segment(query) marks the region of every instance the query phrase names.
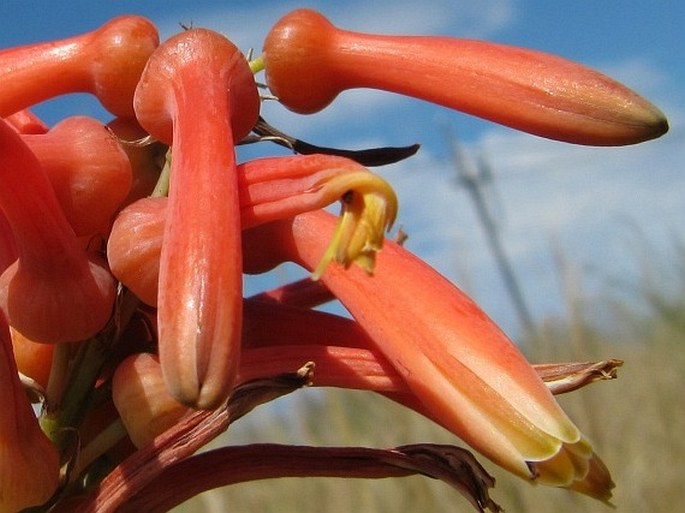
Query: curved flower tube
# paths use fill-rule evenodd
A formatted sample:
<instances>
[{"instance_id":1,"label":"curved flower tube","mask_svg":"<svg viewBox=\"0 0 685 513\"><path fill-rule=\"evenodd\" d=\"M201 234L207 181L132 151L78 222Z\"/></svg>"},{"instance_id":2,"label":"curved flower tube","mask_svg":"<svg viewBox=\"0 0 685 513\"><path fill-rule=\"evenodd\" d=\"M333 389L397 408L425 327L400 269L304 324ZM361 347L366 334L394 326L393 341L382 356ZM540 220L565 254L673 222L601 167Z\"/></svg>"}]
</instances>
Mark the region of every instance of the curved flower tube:
<instances>
[{"instance_id":1,"label":"curved flower tube","mask_svg":"<svg viewBox=\"0 0 685 513\"><path fill-rule=\"evenodd\" d=\"M0 208L4 213L15 237L19 258L3 272L0 278L0 307L4 311L10 325L33 341L53 343L85 340L98 332L110 319L116 293L116 282L104 264L95 256L91 257L85 252L63 213L50 183L39 162L18 133L5 122L0 120Z\"/></svg>"},{"instance_id":2,"label":"curved flower tube","mask_svg":"<svg viewBox=\"0 0 685 513\"><path fill-rule=\"evenodd\" d=\"M35 381L43 390L47 389L54 351L55 344L42 344L34 342L28 339L16 330L10 329L11 338L16 364L19 372Z\"/></svg>"},{"instance_id":3,"label":"curved flower tube","mask_svg":"<svg viewBox=\"0 0 685 513\"><path fill-rule=\"evenodd\" d=\"M3 212L0 208L0 273L4 272L18 257L18 252L11 226Z\"/></svg>"},{"instance_id":4,"label":"curved flower tube","mask_svg":"<svg viewBox=\"0 0 685 513\"><path fill-rule=\"evenodd\" d=\"M386 243L386 248L380 253L373 277L368 277L355 268L345 269L330 265L320 277L365 330L431 416L487 457L517 475L537 482L576 489L605 501L609 500L613 486L609 473L576 426L568 419L535 371L514 345L468 297L427 265L396 244ZM317 265L335 221L329 214L319 211L300 215L292 220L265 226L246 233L246 248L259 247L262 254L271 255L271 264L286 260L293 261L311 270ZM261 262L266 267L268 263L265 256Z\"/></svg>"},{"instance_id":5,"label":"curved flower tube","mask_svg":"<svg viewBox=\"0 0 685 513\"><path fill-rule=\"evenodd\" d=\"M343 90L362 87L381 89L419 98L543 137L581 144L598 145L620 145L631 144L658 137L668 130L667 120L659 109L623 85L589 68L546 53L487 42L435 36L396 36L365 34L338 29L318 12L300 8L288 14L276 23L265 39L263 59L269 88L287 108L300 113L312 113L323 109Z\"/></svg>"},{"instance_id":6,"label":"curved flower tube","mask_svg":"<svg viewBox=\"0 0 685 513\"><path fill-rule=\"evenodd\" d=\"M87 116L74 116L65 119L57 124L46 134L31 134L22 136L24 141L39 160L52 185L62 209L75 232L79 236L91 236L97 233L104 233L108 230L114 215L128 194L132 184L132 172L131 165L126 154L117 141L101 122Z\"/></svg>"},{"instance_id":7,"label":"curved flower tube","mask_svg":"<svg viewBox=\"0 0 685 513\"><path fill-rule=\"evenodd\" d=\"M3 86L0 96L0 116L7 116L41 101L63 94L77 92L87 92L96 95L104 107L115 115L133 117L133 93L146 62L159 43L157 29L148 19L138 16L128 15L112 19L96 30L88 33L58 41L33 44L0 51L0 76Z\"/></svg>"},{"instance_id":8,"label":"curved flower tube","mask_svg":"<svg viewBox=\"0 0 685 513\"><path fill-rule=\"evenodd\" d=\"M0 403L4 409L0 418L0 504L0 511L7 512L21 511L25 508L42 504L48 500L57 488L59 481L59 455L57 449L41 430L18 376L8 326L4 316L0 312Z\"/></svg>"},{"instance_id":9,"label":"curved flower tube","mask_svg":"<svg viewBox=\"0 0 685 513\"><path fill-rule=\"evenodd\" d=\"M160 357L165 379L173 395L182 403L199 408L213 408L226 399L232 388L239 359L242 297L242 260L240 248L241 231L236 166L233 142L245 136L257 120L259 108L259 96L249 65L235 45L218 33L203 29L190 29L167 40L152 54L135 93L134 104L138 122L154 137L172 147L169 199L160 263L158 313Z\"/></svg>"},{"instance_id":10,"label":"curved flower tube","mask_svg":"<svg viewBox=\"0 0 685 513\"><path fill-rule=\"evenodd\" d=\"M373 197L367 203L383 206L374 213L383 219L368 222L382 225L380 231L394 220L397 209L397 201L394 192L387 182L358 164L346 158L324 155L309 155L258 159L239 165L237 171L239 185L240 221L243 230L278 219L288 218L303 212L325 207L336 201L346 198L343 203L343 214L348 216L347 225L363 214L363 208L350 211L349 202L361 202L351 197ZM117 217L111 231L107 248L108 258L113 274L147 304L156 306L159 275L159 262L167 213L167 198L143 198L123 209ZM345 255L336 255L331 251L325 262L335 258L345 259Z\"/></svg>"},{"instance_id":11,"label":"curved flower tube","mask_svg":"<svg viewBox=\"0 0 685 513\"><path fill-rule=\"evenodd\" d=\"M380 392L391 392L411 395L406 383L378 350L374 342L355 320L329 313L280 303L274 300L247 299L244 303L243 356L241 363L241 381L286 372L306 361L312 360L316 366L314 385L364 389ZM550 391L555 395L571 392L597 381L614 379L623 361L615 359L601 361L534 364L532 366ZM430 417L430 412L422 410L420 401L413 401L413 408Z\"/></svg>"}]
</instances>

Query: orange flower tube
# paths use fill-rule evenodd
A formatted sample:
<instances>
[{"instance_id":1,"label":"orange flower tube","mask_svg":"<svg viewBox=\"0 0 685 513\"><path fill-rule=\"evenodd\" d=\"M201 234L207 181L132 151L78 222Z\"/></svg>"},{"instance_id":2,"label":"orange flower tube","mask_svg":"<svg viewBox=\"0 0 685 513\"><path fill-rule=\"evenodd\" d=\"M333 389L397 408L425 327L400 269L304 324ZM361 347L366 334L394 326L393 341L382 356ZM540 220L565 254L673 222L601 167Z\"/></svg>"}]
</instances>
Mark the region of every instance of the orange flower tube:
<instances>
[{"instance_id":1,"label":"orange flower tube","mask_svg":"<svg viewBox=\"0 0 685 513\"><path fill-rule=\"evenodd\" d=\"M43 134L49 132L49 127L36 115L28 109L23 109L6 117L5 120L21 134Z\"/></svg>"},{"instance_id":2,"label":"orange flower tube","mask_svg":"<svg viewBox=\"0 0 685 513\"><path fill-rule=\"evenodd\" d=\"M321 274L321 279L345 306L368 334L430 415L477 450L513 473L536 482L572 488L605 501L610 498L613 485L608 472L587 441L559 406L536 372L516 347L473 301L426 264L396 244L387 241L384 250L378 254L376 269L371 277L354 267L347 270L332 264ZM260 248L262 270L279 259L294 261L311 270L317 266L334 226L335 218L320 210L246 233L246 248Z\"/></svg>"},{"instance_id":3,"label":"orange flower tube","mask_svg":"<svg viewBox=\"0 0 685 513\"><path fill-rule=\"evenodd\" d=\"M667 120L659 109L623 85L585 66L542 52L480 41L434 36L396 36L365 34L338 29L319 13L304 8L288 14L276 23L265 39L263 56L267 83L270 89L287 108L300 113L312 113L323 109L343 90L362 87L381 89L419 98L547 138L588 145L618 145L631 144L658 137L668 130Z\"/></svg>"},{"instance_id":4,"label":"orange flower tube","mask_svg":"<svg viewBox=\"0 0 685 513\"><path fill-rule=\"evenodd\" d=\"M13 232L19 257L0 275L0 305L11 326L33 341L47 343L80 341L95 335L111 317L116 291L116 282L102 261L85 252L61 209L51 185L39 162L17 132L4 121L0 121L0 206Z\"/></svg>"},{"instance_id":5,"label":"orange flower tube","mask_svg":"<svg viewBox=\"0 0 685 513\"><path fill-rule=\"evenodd\" d=\"M156 50L150 59L135 93L134 103L138 122L154 137L172 147L172 155L168 207L160 260L158 305L159 349L164 378L173 396L182 403L199 408L214 408L227 398L233 386L239 360L242 296L241 224L234 144L248 133L258 118L259 97L249 65L238 49L222 35L206 29L191 29L169 39Z\"/></svg>"},{"instance_id":6,"label":"orange flower tube","mask_svg":"<svg viewBox=\"0 0 685 513\"><path fill-rule=\"evenodd\" d=\"M279 219L288 218L302 212L325 207L354 191L375 190L383 191L393 219L397 208L396 199L387 182L355 162L343 157L323 155L293 156L256 159L239 165L237 170L240 207L240 221L242 229ZM114 222L108 241L107 254L113 274L145 303L153 306L157 306L159 262L167 213L167 197L147 197L134 202L121 211Z\"/></svg>"},{"instance_id":7,"label":"orange flower tube","mask_svg":"<svg viewBox=\"0 0 685 513\"><path fill-rule=\"evenodd\" d=\"M41 430L18 376L8 326L2 313L0 313L0 400L3 410L0 420L0 511L7 512L21 511L25 508L42 504L48 500L56 489L59 482L59 455L57 449Z\"/></svg>"},{"instance_id":8,"label":"orange flower tube","mask_svg":"<svg viewBox=\"0 0 685 513\"><path fill-rule=\"evenodd\" d=\"M37 157L50 180L60 205L75 233L79 236L91 236L97 233L106 233L116 212L128 194L132 181L132 170L128 157L115 138L102 123L93 118L82 116L72 116L61 121L45 134L28 134L21 137Z\"/></svg>"},{"instance_id":9,"label":"orange flower tube","mask_svg":"<svg viewBox=\"0 0 685 513\"><path fill-rule=\"evenodd\" d=\"M133 117L133 93L147 60L159 42L157 30L149 20L139 16L127 15L113 19L94 31L62 40L28 45L0 51L0 76L3 86L0 96L0 116L7 116L41 101L66 93L87 92L96 95L104 107L115 115Z\"/></svg>"}]
</instances>

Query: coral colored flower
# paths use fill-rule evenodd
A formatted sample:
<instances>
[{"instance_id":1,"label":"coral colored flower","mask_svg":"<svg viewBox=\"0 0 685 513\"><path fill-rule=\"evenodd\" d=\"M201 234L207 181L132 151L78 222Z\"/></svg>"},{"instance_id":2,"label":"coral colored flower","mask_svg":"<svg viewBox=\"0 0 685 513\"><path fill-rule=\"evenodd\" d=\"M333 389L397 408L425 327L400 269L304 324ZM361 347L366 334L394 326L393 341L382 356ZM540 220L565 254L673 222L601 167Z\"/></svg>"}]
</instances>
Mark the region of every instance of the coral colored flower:
<instances>
[{"instance_id":1,"label":"coral colored flower","mask_svg":"<svg viewBox=\"0 0 685 513\"><path fill-rule=\"evenodd\" d=\"M3 409L0 419L0 511L5 512L17 511L46 502L54 492L58 484L59 474L59 456L56 448L41 430L18 376L8 326L3 315L0 312L0 403Z\"/></svg>"},{"instance_id":2,"label":"coral colored flower","mask_svg":"<svg viewBox=\"0 0 685 513\"><path fill-rule=\"evenodd\" d=\"M156 27L146 18L133 15L125 15L113 19L93 31L64 39L33 44L0 50L0 78L4 85L0 99L0 115L7 116L47 99L70 93L87 92L94 94L105 108L116 115L128 117L133 115L132 97L142 70L151 54L160 42Z\"/></svg>"},{"instance_id":3,"label":"coral colored flower","mask_svg":"<svg viewBox=\"0 0 685 513\"><path fill-rule=\"evenodd\" d=\"M338 266L329 266L320 277L362 326L431 416L487 457L517 475L537 482L576 489L605 501L609 501L613 484L608 472L588 442L559 406L536 372L516 347L473 301L426 264L396 244L388 243L380 254L372 278L355 267L345 270ZM261 252L272 255L272 265L288 259L312 270L317 266L334 226L334 219L324 212L311 212L248 234L246 248L259 247Z\"/></svg>"},{"instance_id":4,"label":"coral colored flower","mask_svg":"<svg viewBox=\"0 0 685 513\"><path fill-rule=\"evenodd\" d=\"M263 59L269 88L287 108L300 113L312 113L324 109L342 90L364 87L386 90L418 98L481 117L524 131L552 139L591 145L613 145L632 144L660 136L669 129L666 119L659 109L623 85L589 68L556 56L537 51L481 41L435 36L401 36L366 34L339 29L316 11L299 9L288 14L276 23L265 39Z\"/></svg>"},{"instance_id":5,"label":"coral colored flower","mask_svg":"<svg viewBox=\"0 0 685 513\"><path fill-rule=\"evenodd\" d=\"M334 259L343 262L348 260L344 253L337 254L335 248L348 246L336 240L356 238L355 244L364 246L367 242L366 233L382 233L384 226L392 224L397 210L397 200L393 190L387 182L355 162L343 157L316 154L256 159L237 166L241 227L245 229L272 221L292 217L300 213L326 207L336 201L342 200L342 216L340 226L329 250L322 261L322 265ZM168 207L167 197L147 197L134 202L120 212L112 227L108 241L108 261L114 275L143 301L152 306L157 306L160 256ZM368 246L357 259L366 258L365 265L370 270L374 251L380 248L382 240L377 238L368 242Z\"/></svg>"},{"instance_id":6,"label":"coral colored flower","mask_svg":"<svg viewBox=\"0 0 685 513\"><path fill-rule=\"evenodd\" d=\"M86 252L68 222L46 174L39 161L17 132L4 121L0 119L0 207L14 236L18 258L0 274L0 306L13 327L32 340L49 343L79 341L95 335L110 319L116 292L115 280L99 257ZM0 260L6 260L10 250L5 243L0 242Z\"/></svg>"},{"instance_id":7,"label":"coral colored flower","mask_svg":"<svg viewBox=\"0 0 685 513\"><path fill-rule=\"evenodd\" d=\"M161 256L158 307L160 360L167 386L180 402L198 408L214 408L226 399L232 388L239 359L242 294L242 275L238 181L233 143L246 135L257 120L259 108L258 91L247 62L235 45L218 33L203 29L191 29L166 40L151 56L135 92L134 105L138 122L153 136L172 147L168 213Z\"/></svg>"}]
</instances>

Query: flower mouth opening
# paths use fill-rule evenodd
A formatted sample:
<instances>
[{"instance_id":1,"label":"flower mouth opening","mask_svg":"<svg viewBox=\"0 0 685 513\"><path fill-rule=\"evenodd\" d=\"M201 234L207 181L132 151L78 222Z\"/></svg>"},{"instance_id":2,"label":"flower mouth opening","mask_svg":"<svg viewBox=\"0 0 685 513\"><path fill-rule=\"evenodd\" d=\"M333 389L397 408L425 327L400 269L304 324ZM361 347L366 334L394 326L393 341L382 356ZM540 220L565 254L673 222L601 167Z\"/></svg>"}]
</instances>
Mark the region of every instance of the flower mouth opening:
<instances>
[{"instance_id":1,"label":"flower mouth opening","mask_svg":"<svg viewBox=\"0 0 685 513\"><path fill-rule=\"evenodd\" d=\"M338 176L324 186L347 186L346 191L340 196L341 208L340 218L329 245L311 277L314 281L319 279L330 262L334 261L347 268L354 263L358 265L369 274L373 274L376 255L383 247L384 235L392 226L396 217L398 208L397 198L393 189L386 181L371 172L365 170L345 175Z\"/></svg>"}]
</instances>

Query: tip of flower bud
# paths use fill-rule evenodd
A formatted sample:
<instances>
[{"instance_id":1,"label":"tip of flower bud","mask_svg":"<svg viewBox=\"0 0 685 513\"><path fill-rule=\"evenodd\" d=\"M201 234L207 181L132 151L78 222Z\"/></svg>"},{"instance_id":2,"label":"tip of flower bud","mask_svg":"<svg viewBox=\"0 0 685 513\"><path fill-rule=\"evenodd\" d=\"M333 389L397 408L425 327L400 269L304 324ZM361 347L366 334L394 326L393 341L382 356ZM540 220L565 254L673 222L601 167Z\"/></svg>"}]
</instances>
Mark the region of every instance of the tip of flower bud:
<instances>
[{"instance_id":1,"label":"tip of flower bud","mask_svg":"<svg viewBox=\"0 0 685 513\"><path fill-rule=\"evenodd\" d=\"M347 267L355 263L364 269L367 273L372 274L375 266L375 255L383 247L384 233L391 228L396 216L398 208L397 199L393 189L385 180L367 170L363 170L340 178L349 182L349 190L341 197L342 209L341 216L331 241L321 260L311 276L313 280L319 279L327 266L333 260Z\"/></svg>"},{"instance_id":2,"label":"tip of flower bud","mask_svg":"<svg viewBox=\"0 0 685 513\"><path fill-rule=\"evenodd\" d=\"M645 116L644 131L645 137L645 141L657 138L667 133L670 127L666 116L657 108L653 106L653 110L649 112L650 116Z\"/></svg>"},{"instance_id":3,"label":"tip of flower bud","mask_svg":"<svg viewBox=\"0 0 685 513\"><path fill-rule=\"evenodd\" d=\"M600 122L604 116L607 126L604 133L599 132L597 141L590 141L591 144L606 145L625 145L639 143L658 138L668 132L669 128L668 120L662 111L650 102L639 96L633 95L635 97L622 101L620 96L614 105L608 105L603 117L598 108L597 118ZM604 135L607 137L605 142L600 138Z\"/></svg>"},{"instance_id":4,"label":"tip of flower bud","mask_svg":"<svg viewBox=\"0 0 685 513\"><path fill-rule=\"evenodd\" d=\"M550 138L573 143L602 146L616 146L636 144L660 137L669 130L669 124L663 112L648 100L622 84L593 70L579 67L573 75L574 80L562 80L549 98L547 106L554 114L549 116L538 114L536 119L530 122L530 132ZM548 126L542 127L547 121L551 122Z\"/></svg>"}]
</instances>

